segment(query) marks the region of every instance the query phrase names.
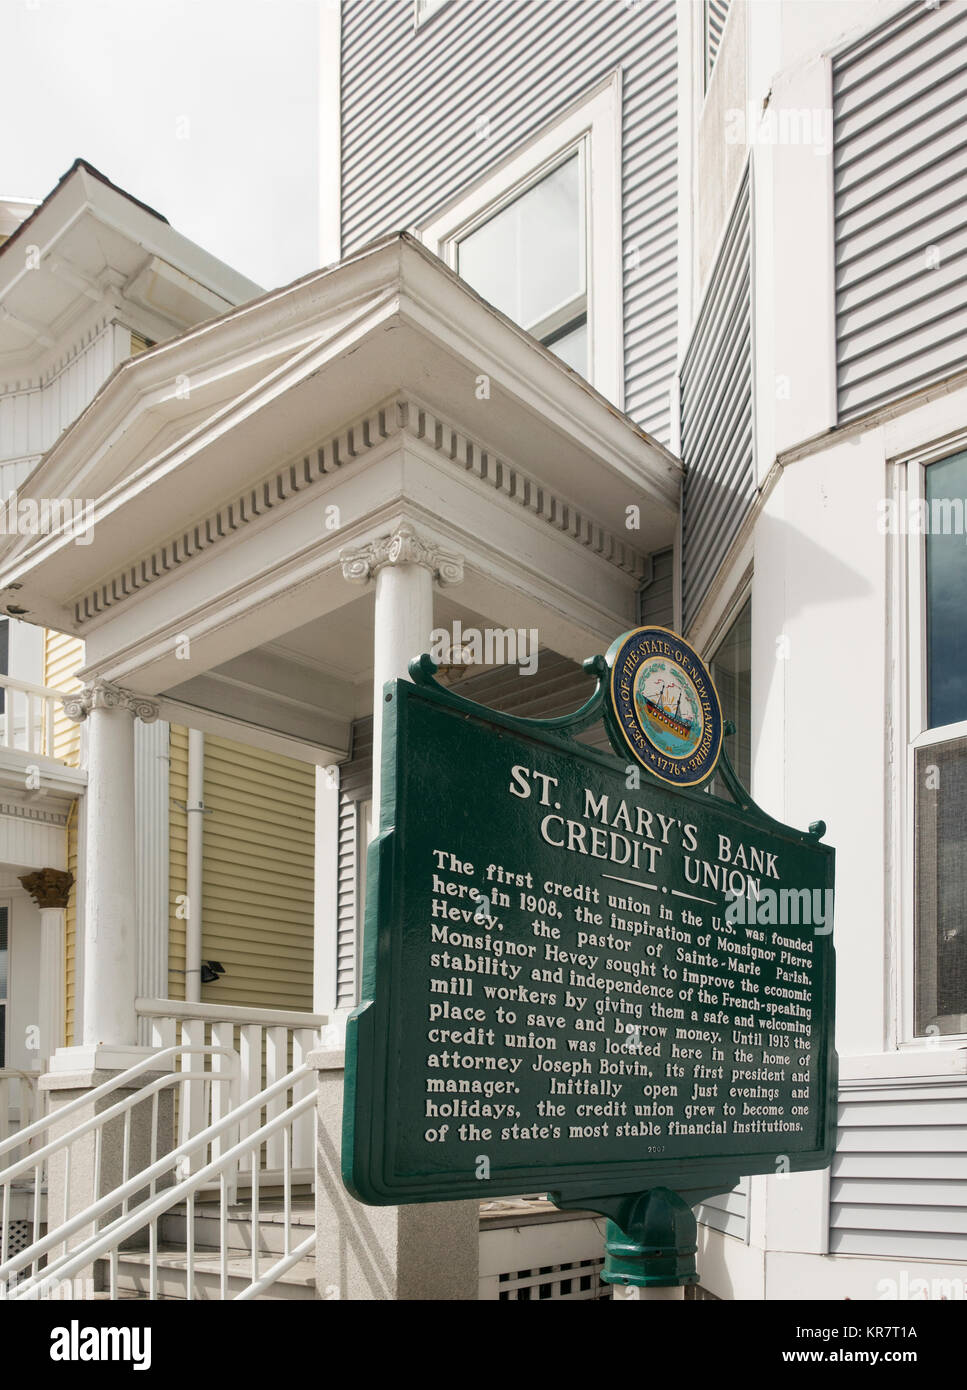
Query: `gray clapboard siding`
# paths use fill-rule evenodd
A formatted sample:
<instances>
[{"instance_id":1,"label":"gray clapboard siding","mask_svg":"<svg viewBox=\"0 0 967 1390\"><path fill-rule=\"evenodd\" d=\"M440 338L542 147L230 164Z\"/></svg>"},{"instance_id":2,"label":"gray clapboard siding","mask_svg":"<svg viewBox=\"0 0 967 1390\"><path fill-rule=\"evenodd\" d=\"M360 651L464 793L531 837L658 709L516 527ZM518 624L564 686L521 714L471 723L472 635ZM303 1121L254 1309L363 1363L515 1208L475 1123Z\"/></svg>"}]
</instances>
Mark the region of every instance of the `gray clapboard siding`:
<instances>
[{"instance_id":1,"label":"gray clapboard siding","mask_svg":"<svg viewBox=\"0 0 967 1390\"><path fill-rule=\"evenodd\" d=\"M748 171L742 183L681 370L681 417L682 455L685 466L683 501L682 584L683 625L686 633L755 496L752 413L752 350L750 200Z\"/></svg>"},{"instance_id":2,"label":"gray clapboard siding","mask_svg":"<svg viewBox=\"0 0 967 1390\"><path fill-rule=\"evenodd\" d=\"M344 0L342 28L342 234L344 255L384 232L414 225L438 211L620 66L623 86L622 141L625 369L625 410L652 435L667 443L669 431L669 388L674 375L677 336L676 19L674 0L650 0L642 6L579 0L452 0L426 25L415 30L411 0Z\"/></svg>"},{"instance_id":3,"label":"gray clapboard siding","mask_svg":"<svg viewBox=\"0 0 967 1390\"><path fill-rule=\"evenodd\" d=\"M915 2L835 57L833 64L837 368L839 415L843 419L861 414L967 366L967 7L960 2L933 8Z\"/></svg>"},{"instance_id":4,"label":"gray clapboard siding","mask_svg":"<svg viewBox=\"0 0 967 1390\"><path fill-rule=\"evenodd\" d=\"M830 1208L830 1253L958 1260L967 1260L967 1081L944 1081L908 1086L842 1083L838 1145L831 1171Z\"/></svg>"},{"instance_id":5,"label":"gray clapboard siding","mask_svg":"<svg viewBox=\"0 0 967 1390\"><path fill-rule=\"evenodd\" d=\"M639 598L639 621L641 625L652 625L674 628L674 551L670 549L651 555L651 575L643 582Z\"/></svg>"}]
</instances>

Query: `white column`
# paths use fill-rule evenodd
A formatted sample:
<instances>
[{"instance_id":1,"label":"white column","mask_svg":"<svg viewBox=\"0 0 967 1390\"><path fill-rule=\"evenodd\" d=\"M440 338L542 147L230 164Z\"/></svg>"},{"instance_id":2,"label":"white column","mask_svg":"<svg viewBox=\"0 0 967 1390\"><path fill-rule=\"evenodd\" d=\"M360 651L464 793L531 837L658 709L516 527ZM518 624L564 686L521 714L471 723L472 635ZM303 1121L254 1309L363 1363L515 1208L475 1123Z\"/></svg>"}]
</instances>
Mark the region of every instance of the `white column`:
<instances>
[{"instance_id":1,"label":"white column","mask_svg":"<svg viewBox=\"0 0 967 1390\"><path fill-rule=\"evenodd\" d=\"M135 864L134 719L150 722L159 715L154 702L98 680L76 694L65 698L63 706L70 719L89 721L84 943L84 989L83 1044L86 1049L129 1050L137 1045L136 999L138 975Z\"/></svg>"},{"instance_id":2,"label":"white column","mask_svg":"<svg viewBox=\"0 0 967 1390\"><path fill-rule=\"evenodd\" d=\"M433 579L442 586L458 583L463 579L463 560L418 534L409 522L401 521L394 531L359 549L342 552L341 559L344 577L352 582L365 583L375 576L374 667L373 826L378 832L382 746L383 686L388 679L407 678L409 662L430 649L433 626Z\"/></svg>"},{"instance_id":3,"label":"white column","mask_svg":"<svg viewBox=\"0 0 967 1390\"><path fill-rule=\"evenodd\" d=\"M65 931L66 909L73 878L70 871L46 868L20 877L20 882L40 910L39 999L38 1023L40 1034L41 1068L46 1068L50 1058L63 1041L65 1007L64 990L65 962Z\"/></svg>"}]
</instances>

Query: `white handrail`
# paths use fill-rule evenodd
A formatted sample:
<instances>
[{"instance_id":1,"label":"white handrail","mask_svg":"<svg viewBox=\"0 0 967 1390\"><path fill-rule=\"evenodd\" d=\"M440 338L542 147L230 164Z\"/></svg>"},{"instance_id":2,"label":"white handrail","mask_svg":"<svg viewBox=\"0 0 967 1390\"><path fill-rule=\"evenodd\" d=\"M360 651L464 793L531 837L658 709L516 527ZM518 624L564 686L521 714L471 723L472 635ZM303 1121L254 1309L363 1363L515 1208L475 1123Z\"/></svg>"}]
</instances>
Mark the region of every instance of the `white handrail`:
<instances>
[{"instance_id":1,"label":"white handrail","mask_svg":"<svg viewBox=\"0 0 967 1390\"><path fill-rule=\"evenodd\" d=\"M314 1237L301 1242L297 1252L289 1249L288 1227L285 1231L286 1251L264 1276L257 1277L258 1184L256 1159L260 1150L278 1134L283 1134L285 1211L291 1208L291 1132L296 1120L316 1105L313 1093L303 1096L193 1174L154 1194L155 1182L183 1158L234 1128L247 1113L260 1111L280 1093L295 1089L307 1080L312 1069L304 1064L125 1182L0 1267L0 1276L14 1274L28 1264L34 1264L33 1274L10 1291L9 1298L38 1298L98 1259L111 1255L111 1295L116 1294L116 1257L119 1246L149 1225L151 1234L150 1259L151 1297L156 1293L157 1267L157 1218L187 1199L189 1210L187 1253L189 1286L188 1297L192 1296L194 1241L192 1229L194 1194L217 1178L220 1182L220 1214L222 1285L224 1295L227 1264L226 1228L227 1192L224 1178L246 1154L252 1159L252 1279L240 1296L255 1297L308 1252ZM148 1185L153 1189L148 1199L116 1218L40 1271L36 1262L44 1254ZM5 1285L0 1277L0 1298L4 1297Z\"/></svg>"},{"instance_id":2,"label":"white handrail","mask_svg":"<svg viewBox=\"0 0 967 1390\"><path fill-rule=\"evenodd\" d=\"M55 699L63 699L69 692L56 688L43 686L4 674L0 674L0 688L32 694L37 696Z\"/></svg>"},{"instance_id":3,"label":"white handrail","mask_svg":"<svg viewBox=\"0 0 967 1390\"><path fill-rule=\"evenodd\" d=\"M71 1191L71 1169L74 1143L88 1134L93 1134L92 1196L96 1198L101 1184L103 1139L106 1126L113 1121L123 1120L122 1168L125 1178L130 1170L131 1148L131 1113L146 1101L151 1103L150 1154L156 1157L159 1128L159 1098L162 1090L209 1084L215 1093L238 1086L239 1058L231 1047L198 1045L182 1045L144 1059L98 1087L16 1133L0 1147L2 1153L27 1148L25 1155L0 1171L0 1253L8 1254L11 1214L17 1181L23 1190L32 1186L32 1241L25 1251L0 1263L0 1281L30 1263L36 1275L41 1257L60 1239L66 1239L69 1204L76 1196ZM40 1236L45 1174L54 1155L63 1155L63 1219L58 1228L47 1205L48 1236ZM222 1060L219 1072L187 1070L185 1064L192 1055ZM81 1109L88 1110L84 1118L51 1139L48 1132ZM90 1102L107 1100L123 1090L122 1098L100 1110ZM181 1070L164 1070L165 1062L177 1056L182 1063ZM161 1068L161 1074L141 1085L145 1073L157 1073ZM87 1222L86 1209L80 1213L81 1225ZM23 1181L30 1174L32 1184Z\"/></svg>"},{"instance_id":4,"label":"white handrail","mask_svg":"<svg viewBox=\"0 0 967 1390\"><path fill-rule=\"evenodd\" d=\"M33 1122L32 1117L37 1107L37 1083L41 1074L38 1070L33 1072L12 1068L2 1068L0 1072L0 1153L5 1148L20 1148L24 1145L23 1133ZM11 1081L18 1085L20 1093L19 1099L20 1119L18 1126L13 1130L12 1142L8 1142L9 1136L10 1085Z\"/></svg>"},{"instance_id":5,"label":"white handrail","mask_svg":"<svg viewBox=\"0 0 967 1390\"><path fill-rule=\"evenodd\" d=\"M277 1010L254 1007L192 1002L159 998L139 998L134 1002L138 1016L179 1020L201 1020L215 1022L231 1022L239 1025L252 1024L268 1027L278 1026L296 1029L316 1029L326 1025L328 1021L327 1015L290 1010Z\"/></svg>"},{"instance_id":6,"label":"white handrail","mask_svg":"<svg viewBox=\"0 0 967 1390\"><path fill-rule=\"evenodd\" d=\"M49 1115L41 1118L23 1130L19 1130L14 1136L0 1144L0 1155L12 1148L17 1147L50 1127L55 1122L59 1125L72 1114L93 1104L112 1092L126 1087L130 1081L147 1072L159 1070L159 1062L168 1058L173 1059L187 1050L183 1047L176 1045L157 1051L90 1091L65 1104ZM191 1051L207 1050L192 1047ZM0 1181L5 1175L0 1170Z\"/></svg>"}]
</instances>

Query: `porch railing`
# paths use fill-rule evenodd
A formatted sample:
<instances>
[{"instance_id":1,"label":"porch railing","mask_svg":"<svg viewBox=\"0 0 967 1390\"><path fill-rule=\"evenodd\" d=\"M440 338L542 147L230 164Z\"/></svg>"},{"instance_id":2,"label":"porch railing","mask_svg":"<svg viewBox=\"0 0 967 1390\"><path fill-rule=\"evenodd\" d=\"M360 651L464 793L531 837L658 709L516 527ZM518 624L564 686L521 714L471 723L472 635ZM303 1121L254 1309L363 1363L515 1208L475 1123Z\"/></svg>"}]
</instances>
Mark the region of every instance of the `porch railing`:
<instances>
[{"instance_id":1,"label":"porch railing","mask_svg":"<svg viewBox=\"0 0 967 1390\"><path fill-rule=\"evenodd\" d=\"M55 758L55 718L65 692L58 689L35 684L0 674L3 710L0 714L0 748L15 749L34 755Z\"/></svg>"},{"instance_id":2,"label":"porch railing","mask_svg":"<svg viewBox=\"0 0 967 1390\"><path fill-rule=\"evenodd\" d=\"M217 1123L230 1109L234 1111L290 1073L301 1069L310 1051L319 1045L320 1030L328 1023L325 1015L161 999L137 999L138 1016L151 1020L151 1046L161 1049L177 1046L188 1049L209 1046L238 1056L237 1089L230 1093L212 1091L211 1080L189 1080L178 1096L177 1137L184 1144L210 1122ZM314 1170L312 1113L301 1114L292 1134L291 1156L297 1180L311 1181ZM271 1132L262 1155L265 1170L282 1171L283 1141L281 1132ZM261 1119L256 1111L247 1111L241 1116L238 1137L243 1139L260 1127ZM275 1092L265 1107L264 1120L266 1124L282 1112L284 1098ZM197 1147L185 1155L186 1172L194 1172L206 1161ZM307 1074L296 1089L294 1101L312 1091ZM215 1055L212 1064L212 1080L229 1064ZM212 1157L218 1157L218 1142ZM245 1182L246 1168L240 1178Z\"/></svg>"},{"instance_id":3,"label":"porch railing","mask_svg":"<svg viewBox=\"0 0 967 1390\"><path fill-rule=\"evenodd\" d=\"M13 1069L0 1069L0 1143L4 1142L14 1134L33 1124L40 1116L41 1099L38 1084L40 1073Z\"/></svg>"},{"instance_id":4,"label":"porch railing","mask_svg":"<svg viewBox=\"0 0 967 1390\"><path fill-rule=\"evenodd\" d=\"M119 1185L0 1266L0 1298L29 1299L49 1297L103 1260L107 1265L104 1278L109 1299L119 1297L119 1263L138 1259L146 1268L144 1291L150 1299L158 1298L167 1263L159 1251L159 1225L170 1213L181 1213L185 1228L184 1249L178 1258L185 1298L195 1298L198 1281L214 1276L219 1298L251 1299L261 1295L302 1260L312 1259L315 1232L294 1244L291 1233L297 1128L305 1122L312 1126L315 1102L309 1083L311 1068L302 1065L133 1176L125 1172ZM282 1250L268 1254L259 1238L263 1205L265 1150L278 1143L281 1157L280 1179L272 1184L274 1192L281 1188ZM249 1195L246 1204L251 1233L250 1248L241 1259L231 1242L230 1225L235 1212L234 1177L240 1167L250 1173ZM213 1188L217 1191L217 1214L202 1219L215 1231L201 1246L196 1239L196 1197ZM98 1117L93 1117L82 1128L97 1127ZM260 1123L260 1116L270 1110L273 1118ZM240 1139L240 1128L257 1126ZM147 1248L132 1249L132 1240Z\"/></svg>"}]
</instances>

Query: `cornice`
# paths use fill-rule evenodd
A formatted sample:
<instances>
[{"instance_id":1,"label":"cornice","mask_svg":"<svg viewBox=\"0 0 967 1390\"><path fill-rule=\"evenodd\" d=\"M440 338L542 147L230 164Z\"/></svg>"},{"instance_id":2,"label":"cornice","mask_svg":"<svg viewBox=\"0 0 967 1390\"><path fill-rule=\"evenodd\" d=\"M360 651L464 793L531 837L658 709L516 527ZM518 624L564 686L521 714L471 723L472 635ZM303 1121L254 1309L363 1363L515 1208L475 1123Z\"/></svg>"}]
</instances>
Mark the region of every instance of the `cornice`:
<instances>
[{"instance_id":1,"label":"cornice","mask_svg":"<svg viewBox=\"0 0 967 1390\"><path fill-rule=\"evenodd\" d=\"M67 823L67 812L44 810L23 803L0 801L0 815L39 824L55 826L63 828Z\"/></svg>"},{"instance_id":2,"label":"cornice","mask_svg":"<svg viewBox=\"0 0 967 1390\"><path fill-rule=\"evenodd\" d=\"M328 480L336 472L359 461L395 436L405 435L501 495L507 500L637 580L647 571L647 557L548 487L415 399L399 396L336 433L309 453L287 463L252 488L226 502L188 530L161 543L153 552L74 600L74 614L77 630L230 538Z\"/></svg>"}]
</instances>

